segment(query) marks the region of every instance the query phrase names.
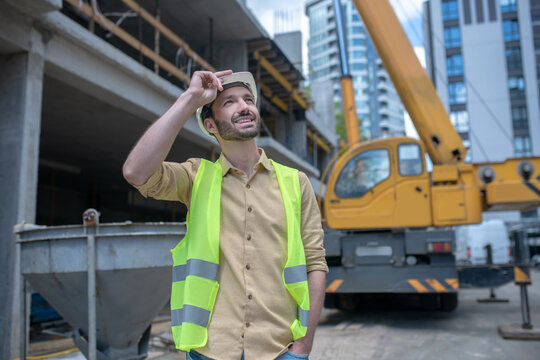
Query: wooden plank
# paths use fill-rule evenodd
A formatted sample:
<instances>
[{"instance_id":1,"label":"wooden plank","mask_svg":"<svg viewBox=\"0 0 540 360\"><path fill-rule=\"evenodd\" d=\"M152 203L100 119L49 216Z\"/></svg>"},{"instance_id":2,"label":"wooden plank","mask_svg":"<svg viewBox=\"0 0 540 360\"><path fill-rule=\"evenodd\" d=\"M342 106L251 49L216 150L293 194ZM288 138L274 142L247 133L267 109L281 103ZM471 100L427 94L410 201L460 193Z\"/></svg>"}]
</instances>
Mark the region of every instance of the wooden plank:
<instances>
[{"instance_id":1,"label":"wooden plank","mask_svg":"<svg viewBox=\"0 0 540 360\"><path fill-rule=\"evenodd\" d=\"M206 70L214 72L217 70L208 63L201 57L197 53L192 50L188 44L179 37L147 11L139 4L132 0L121 0L124 4L141 16L144 19L161 32L161 34L171 41L174 44L184 49L187 55L200 65Z\"/></svg>"}]
</instances>

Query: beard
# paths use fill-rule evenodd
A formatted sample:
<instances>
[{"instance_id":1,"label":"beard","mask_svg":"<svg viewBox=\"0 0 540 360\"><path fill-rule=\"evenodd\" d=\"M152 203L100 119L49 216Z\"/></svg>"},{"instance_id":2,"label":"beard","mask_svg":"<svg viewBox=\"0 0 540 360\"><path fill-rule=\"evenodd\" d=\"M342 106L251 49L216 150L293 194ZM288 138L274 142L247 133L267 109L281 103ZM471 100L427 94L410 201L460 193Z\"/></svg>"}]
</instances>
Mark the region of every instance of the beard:
<instances>
[{"instance_id":1,"label":"beard","mask_svg":"<svg viewBox=\"0 0 540 360\"><path fill-rule=\"evenodd\" d=\"M219 120L215 118L214 121L219 134L222 139L229 141L247 141L252 139L256 137L259 133L261 124L260 117L253 114L254 113L248 112L250 113L243 113L232 117L230 121L225 121ZM249 129L245 129L241 130L237 129L234 124L239 117L251 116L254 122L255 122L255 126Z\"/></svg>"}]
</instances>

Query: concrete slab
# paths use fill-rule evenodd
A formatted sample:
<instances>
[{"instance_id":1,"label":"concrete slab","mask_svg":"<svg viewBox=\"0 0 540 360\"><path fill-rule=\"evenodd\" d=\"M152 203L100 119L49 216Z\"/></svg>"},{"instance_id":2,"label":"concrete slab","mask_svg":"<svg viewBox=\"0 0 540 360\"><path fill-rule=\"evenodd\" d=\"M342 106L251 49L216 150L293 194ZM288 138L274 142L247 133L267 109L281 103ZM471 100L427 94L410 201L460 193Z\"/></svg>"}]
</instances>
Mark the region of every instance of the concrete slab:
<instances>
[{"instance_id":1,"label":"concrete slab","mask_svg":"<svg viewBox=\"0 0 540 360\"><path fill-rule=\"evenodd\" d=\"M527 328L523 328L522 324L513 324L511 325L499 326L498 330L500 335L505 339L522 340L529 340L540 341L540 328L536 327L530 328L532 329Z\"/></svg>"},{"instance_id":2,"label":"concrete slab","mask_svg":"<svg viewBox=\"0 0 540 360\"><path fill-rule=\"evenodd\" d=\"M499 335L497 326L519 322L521 318L519 287L511 283L497 289L498 296L509 298L509 303L478 304L476 298L486 295L486 290L461 290L459 294L459 306L454 312L425 311L411 305L405 305L395 300L383 305L373 301L367 302L363 308L355 311L340 311L324 309L315 337L313 350L310 356L310 360L320 360L332 358L343 360L358 360L367 359L390 360L396 359L415 360L493 359L497 360L516 359L537 359L540 351L540 343L534 341L504 340ZM533 325L540 325L540 270L531 270L532 284L529 288L531 316Z\"/></svg>"},{"instance_id":3,"label":"concrete slab","mask_svg":"<svg viewBox=\"0 0 540 360\"><path fill-rule=\"evenodd\" d=\"M6 0L6 2L27 14L33 16L38 16L44 13L53 11L58 10L62 8L62 0Z\"/></svg>"}]
</instances>

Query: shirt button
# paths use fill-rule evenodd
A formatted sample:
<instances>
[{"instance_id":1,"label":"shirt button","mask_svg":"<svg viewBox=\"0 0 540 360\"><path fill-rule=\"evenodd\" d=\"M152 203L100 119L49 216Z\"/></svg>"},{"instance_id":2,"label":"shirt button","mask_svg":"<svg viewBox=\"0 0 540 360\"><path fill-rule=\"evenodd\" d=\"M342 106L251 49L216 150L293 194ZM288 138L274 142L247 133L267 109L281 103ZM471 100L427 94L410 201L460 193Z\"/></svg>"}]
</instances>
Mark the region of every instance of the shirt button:
<instances>
[{"instance_id":1,"label":"shirt button","mask_svg":"<svg viewBox=\"0 0 540 360\"><path fill-rule=\"evenodd\" d=\"M247 238L248 241L251 240L251 235L248 235Z\"/></svg>"},{"instance_id":2,"label":"shirt button","mask_svg":"<svg viewBox=\"0 0 540 360\"><path fill-rule=\"evenodd\" d=\"M247 210L249 211L247 212L252 212L252 208L250 207L249 206Z\"/></svg>"},{"instance_id":3,"label":"shirt button","mask_svg":"<svg viewBox=\"0 0 540 360\"><path fill-rule=\"evenodd\" d=\"M247 184L246 187L248 189L250 189L251 185L250 187L250 184Z\"/></svg>"},{"instance_id":4,"label":"shirt button","mask_svg":"<svg viewBox=\"0 0 540 360\"><path fill-rule=\"evenodd\" d=\"M248 296L249 301L250 300L252 299L252 295L250 293Z\"/></svg>"},{"instance_id":5,"label":"shirt button","mask_svg":"<svg viewBox=\"0 0 540 360\"><path fill-rule=\"evenodd\" d=\"M244 334L241 334L241 337L244 338Z\"/></svg>"},{"instance_id":6,"label":"shirt button","mask_svg":"<svg viewBox=\"0 0 540 360\"><path fill-rule=\"evenodd\" d=\"M247 264L246 267L247 271L248 270L251 268L250 264Z\"/></svg>"},{"instance_id":7,"label":"shirt button","mask_svg":"<svg viewBox=\"0 0 540 360\"><path fill-rule=\"evenodd\" d=\"M245 326L248 327L250 326L250 323L248 322L246 322Z\"/></svg>"}]
</instances>

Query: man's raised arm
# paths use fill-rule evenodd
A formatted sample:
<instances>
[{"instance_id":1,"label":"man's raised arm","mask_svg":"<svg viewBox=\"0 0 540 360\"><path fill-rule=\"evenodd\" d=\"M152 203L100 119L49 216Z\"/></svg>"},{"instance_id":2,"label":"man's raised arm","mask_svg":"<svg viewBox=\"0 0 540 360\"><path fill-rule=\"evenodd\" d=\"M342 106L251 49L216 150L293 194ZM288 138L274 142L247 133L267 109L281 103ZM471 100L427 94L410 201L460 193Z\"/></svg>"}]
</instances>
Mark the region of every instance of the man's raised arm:
<instances>
[{"instance_id":1,"label":"man's raised arm","mask_svg":"<svg viewBox=\"0 0 540 360\"><path fill-rule=\"evenodd\" d=\"M165 159L177 135L186 122L196 109L214 100L218 90L222 90L222 76L232 74L231 69L214 73L203 71L194 72L189 87L175 102L155 123L151 125L135 146L130 153L123 166L123 176L131 184L139 186L145 183Z\"/></svg>"}]
</instances>

